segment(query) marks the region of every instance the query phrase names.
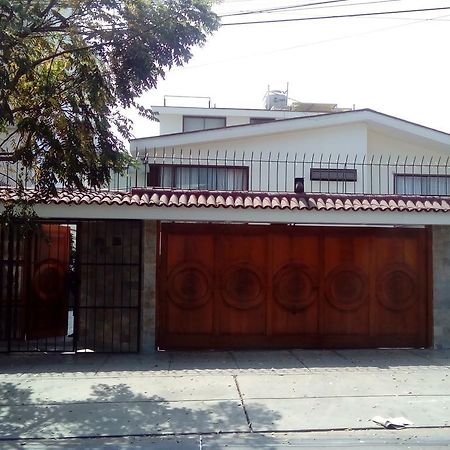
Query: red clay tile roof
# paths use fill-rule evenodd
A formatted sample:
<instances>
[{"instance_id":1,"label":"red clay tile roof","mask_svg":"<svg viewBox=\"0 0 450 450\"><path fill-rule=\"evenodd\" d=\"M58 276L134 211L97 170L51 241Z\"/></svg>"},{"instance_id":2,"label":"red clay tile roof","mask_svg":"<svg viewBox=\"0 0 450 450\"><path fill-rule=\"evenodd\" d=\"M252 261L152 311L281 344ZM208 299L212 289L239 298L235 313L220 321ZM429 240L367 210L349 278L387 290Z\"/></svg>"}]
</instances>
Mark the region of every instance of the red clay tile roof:
<instances>
[{"instance_id":1,"label":"red clay tile roof","mask_svg":"<svg viewBox=\"0 0 450 450\"><path fill-rule=\"evenodd\" d=\"M45 197L39 197L33 190L25 190L23 200L46 204L85 205L123 205L157 207L183 207L280 209L297 210L319 210L367 211L446 212L450 212L450 197L421 197L389 195L314 194L274 193L240 192L192 191L149 189L134 189L130 192L91 191L79 192L61 190L55 196ZM10 189L0 189L0 202L15 201L19 199L17 191Z\"/></svg>"}]
</instances>

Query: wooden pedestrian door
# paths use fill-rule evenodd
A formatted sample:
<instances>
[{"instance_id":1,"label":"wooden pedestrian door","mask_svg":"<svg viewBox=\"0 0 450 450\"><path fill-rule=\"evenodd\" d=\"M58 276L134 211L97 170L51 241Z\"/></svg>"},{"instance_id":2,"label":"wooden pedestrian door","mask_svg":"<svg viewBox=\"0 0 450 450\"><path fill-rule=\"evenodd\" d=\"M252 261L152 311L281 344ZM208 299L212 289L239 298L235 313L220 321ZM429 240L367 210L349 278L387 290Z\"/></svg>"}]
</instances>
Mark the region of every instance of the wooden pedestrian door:
<instances>
[{"instance_id":1,"label":"wooden pedestrian door","mask_svg":"<svg viewBox=\"0 0 450 450\"><path fill-rule=\"evenodd\" d=\"M158 273L157 344L162 349L287 348L402 347L420 347L428 345L427 235L425 229L375 228L333 228L292 226L163 224L161 230L161 262Z\"/></svg>"}]
</instances>

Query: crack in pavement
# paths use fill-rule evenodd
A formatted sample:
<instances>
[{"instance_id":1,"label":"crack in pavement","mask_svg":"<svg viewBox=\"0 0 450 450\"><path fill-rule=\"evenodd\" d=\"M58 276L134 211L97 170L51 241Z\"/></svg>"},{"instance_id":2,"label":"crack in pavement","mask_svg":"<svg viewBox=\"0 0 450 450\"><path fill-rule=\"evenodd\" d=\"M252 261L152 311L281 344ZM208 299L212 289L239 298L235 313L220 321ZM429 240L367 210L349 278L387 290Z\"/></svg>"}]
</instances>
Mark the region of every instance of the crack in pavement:
<instances>
[{"instance_id":1,"label":"crack in pavement","mask_svg":"<svg viewBox=\"0 0 450 450\"><path fill-rule=\"evenodd\" d=\"M250 420L248 412L245 404L244 401L236 375L233 375L233 377L236 387L241 403L246 419L250 432L254 433L253 432L252 422Z\"/></svg>"}]
</instances>

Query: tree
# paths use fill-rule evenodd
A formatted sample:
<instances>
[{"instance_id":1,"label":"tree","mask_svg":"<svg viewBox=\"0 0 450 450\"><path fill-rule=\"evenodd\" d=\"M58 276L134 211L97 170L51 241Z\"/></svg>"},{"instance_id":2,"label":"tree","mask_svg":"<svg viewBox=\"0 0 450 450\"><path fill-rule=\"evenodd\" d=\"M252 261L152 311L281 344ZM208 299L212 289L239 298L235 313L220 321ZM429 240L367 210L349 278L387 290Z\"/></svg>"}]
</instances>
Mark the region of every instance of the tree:
<instances>
[{"instance_id":1,"label":"tree","mask_svg":"<svg viewBox=\"0 0 450 450\"><path fill-rule=\"evenodd\" d=\"M142 115L152 118L152 112L138 103L137 98L145 91L155 87L157 82L172 66L184 64L191 56L190 48L205 43L206 36L218 28L218 18L211 10L211 2L205 0L0 0L0 152L12 151L12 159L25 168L32 170L37 189L44 193L54 192L58 181L71 188L82 189L87 185L97 188L108 182L112 171L121 172L131 160L122 141L131 137L131 122L120 113L119 108L136 107Z\"/></svg>"}]
</instances>

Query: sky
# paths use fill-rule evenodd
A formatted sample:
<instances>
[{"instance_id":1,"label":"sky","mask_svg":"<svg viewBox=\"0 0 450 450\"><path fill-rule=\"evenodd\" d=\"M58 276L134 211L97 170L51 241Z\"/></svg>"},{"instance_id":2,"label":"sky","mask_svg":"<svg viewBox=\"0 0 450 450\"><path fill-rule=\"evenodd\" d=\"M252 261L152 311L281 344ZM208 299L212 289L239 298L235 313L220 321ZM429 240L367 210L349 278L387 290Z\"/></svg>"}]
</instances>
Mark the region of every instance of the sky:
<instances>
[{"instance_id":1,"label":"sky","mask_svg":"<svg viewBox=\"0 0 450 450\"><path fill-rule=\"evenodd\" d=\"M290 98L304 102L337 103L339 107L369 108L450 133L450 57L448 49L450 41L450 9L445 10L378 16L223 26L207 39L206 45L192 49L193 57L185 66L171 69L155 89L143 95L140 101L144 106L163 105L165 95L208 96L215 107L263 108L263 98L268 88L284 90L288 84ZM316 5L278 12L222 17L222 23L271 20L440 7L450 7L450 0L342 0L325 3L321 0L224 0L213 8L220 15L278 7L285 7L315 3ZM134 137L158 135L159 125L128 111L128 116L134 120ZM207 100L188 100L167 98L167 106L207 106Z\"/></svg>"}]
</instances>

